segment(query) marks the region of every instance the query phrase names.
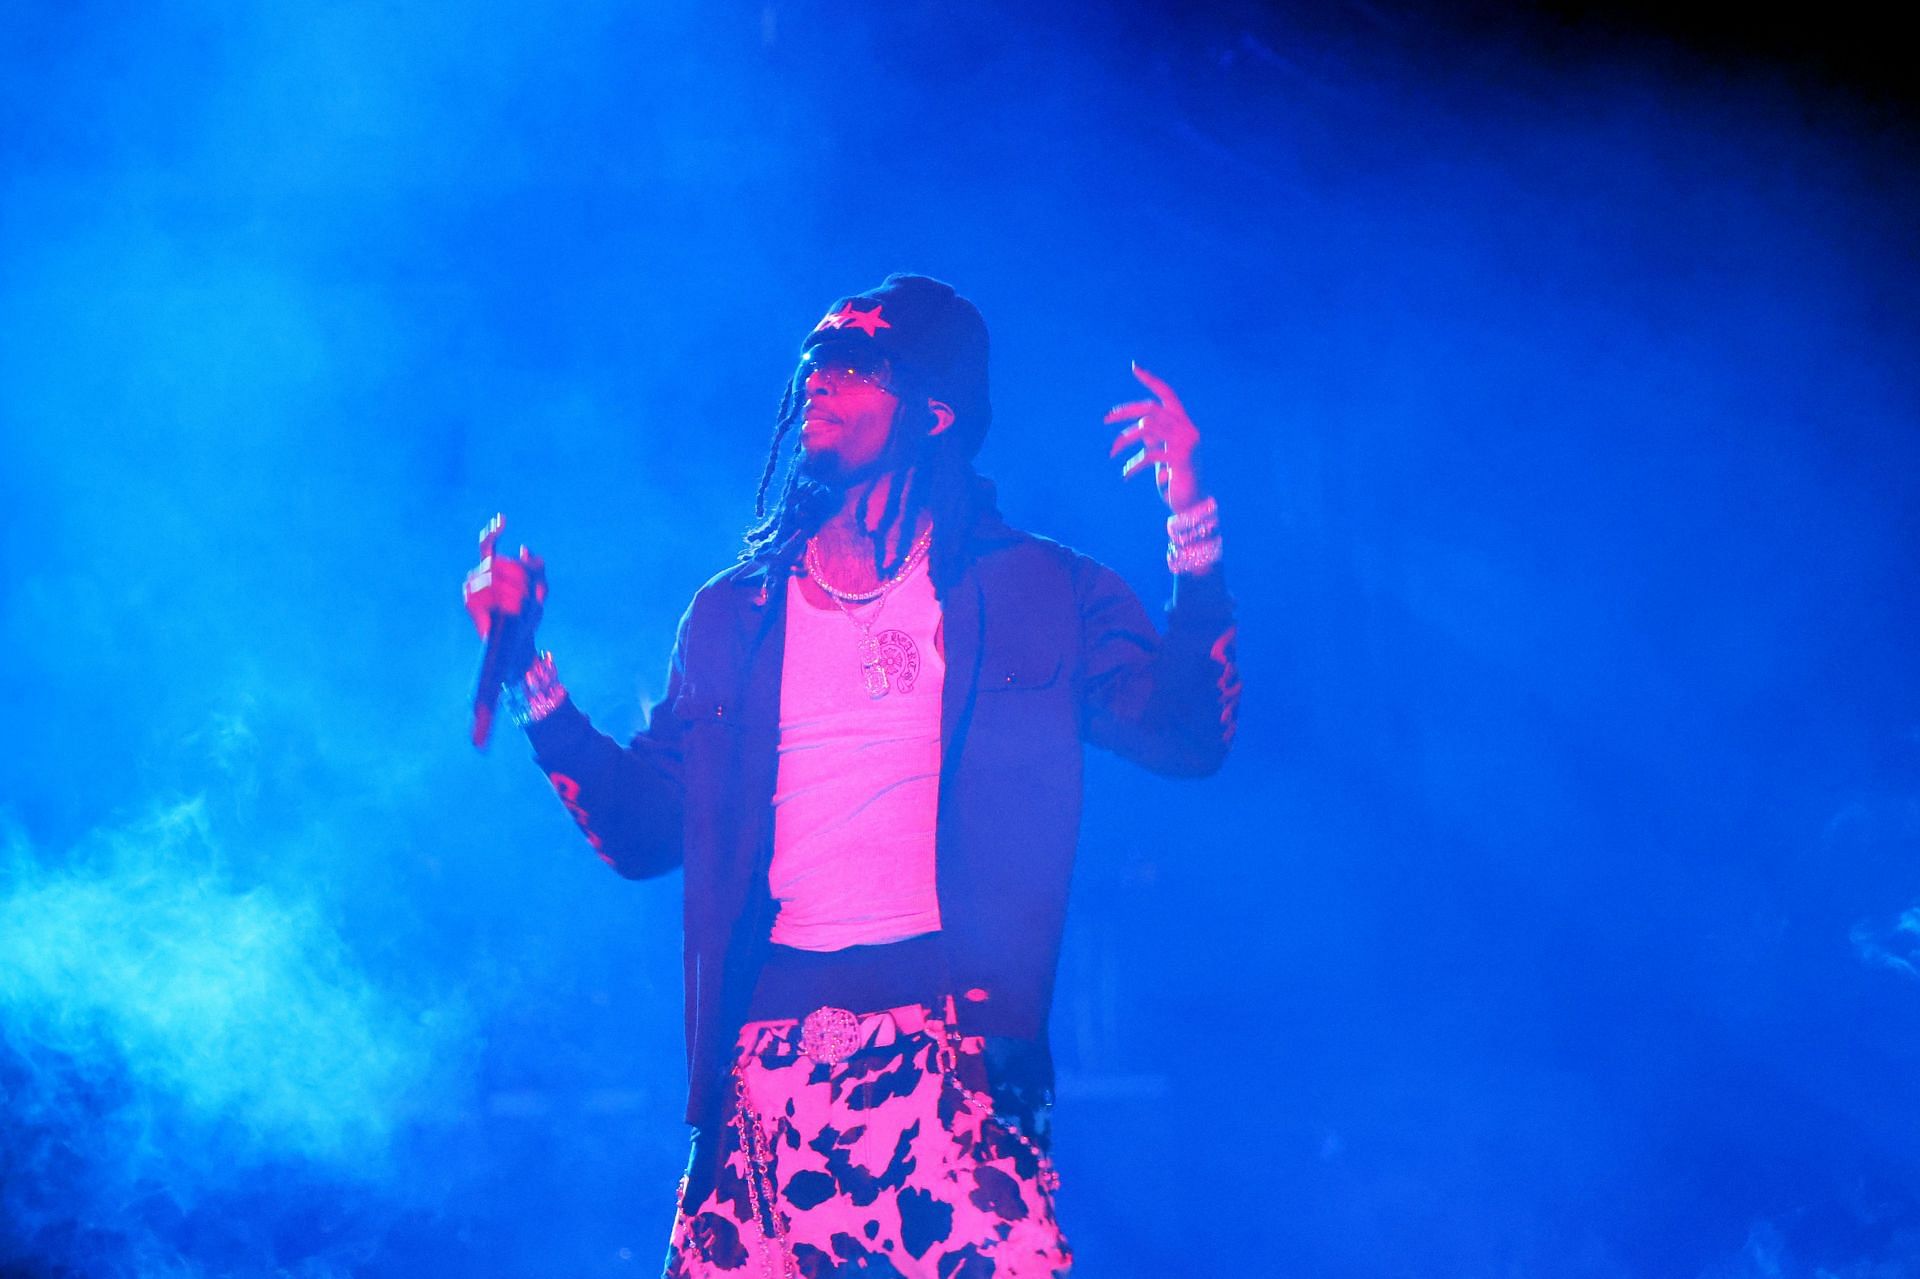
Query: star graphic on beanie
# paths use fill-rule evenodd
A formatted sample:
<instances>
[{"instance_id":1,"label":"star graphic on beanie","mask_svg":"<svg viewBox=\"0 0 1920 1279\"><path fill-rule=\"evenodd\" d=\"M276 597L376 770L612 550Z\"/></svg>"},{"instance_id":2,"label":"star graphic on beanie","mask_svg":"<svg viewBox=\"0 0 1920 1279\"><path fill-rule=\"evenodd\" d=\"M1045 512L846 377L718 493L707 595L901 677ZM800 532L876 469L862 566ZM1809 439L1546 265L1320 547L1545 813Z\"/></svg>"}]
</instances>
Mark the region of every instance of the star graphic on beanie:
<instances>
[{"instance_id":1,"label":"star graphic on beanie","mask_svg":"<svg viewBox=\"0 0 1920 1279\"><path fill-rule=\"evenodd\" d=\"M841 329L847 327L860 329L870 337L876 336L878 329L893 327L881 317L882 305L876 304L871 311L858 311L848 301L838 311L829 313L816 326L815 332L827 328Z\"/></svg>"}]
</instances>

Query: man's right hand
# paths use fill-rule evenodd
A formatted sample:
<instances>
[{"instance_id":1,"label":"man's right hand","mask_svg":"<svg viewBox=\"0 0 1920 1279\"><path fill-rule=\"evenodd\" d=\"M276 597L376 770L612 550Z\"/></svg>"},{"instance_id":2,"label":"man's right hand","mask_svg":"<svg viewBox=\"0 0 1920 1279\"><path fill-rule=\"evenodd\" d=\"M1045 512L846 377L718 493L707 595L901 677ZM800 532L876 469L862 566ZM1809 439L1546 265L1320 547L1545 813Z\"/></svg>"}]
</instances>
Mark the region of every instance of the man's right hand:
<instances>
[{"instance_id":1,"label":"man's right hand","mask_svg":"<svg viewBox=\"0 0 1920 1279\"><path fill-rule=\"evenodd\" d=\"M543 561L522 545L516 558L496 554L495 547L505 519L497 514L480 535L481 561L465 578L463 600L482 640L488 638L495 616L518 619L521 643L531 655L533 637L540 620L547 591Z\"/></svg>"}]
</instances>

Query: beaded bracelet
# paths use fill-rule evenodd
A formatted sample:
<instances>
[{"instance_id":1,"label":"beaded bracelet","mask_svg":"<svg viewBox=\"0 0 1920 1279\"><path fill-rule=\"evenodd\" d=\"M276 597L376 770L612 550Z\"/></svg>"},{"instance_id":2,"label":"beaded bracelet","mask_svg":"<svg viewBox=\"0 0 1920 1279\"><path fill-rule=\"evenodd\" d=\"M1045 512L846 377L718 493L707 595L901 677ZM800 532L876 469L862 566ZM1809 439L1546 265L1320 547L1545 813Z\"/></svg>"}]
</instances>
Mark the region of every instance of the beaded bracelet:
<instances>
[{"instance_id":1,"label":"beaded bracelet","mask_svg":"<svg viewBox=\"0 0 1920 1279\"><path fill-rule=\"evenodd\" d=\"M1178 574L1198 573L1209 568L1222 558L1223 544L1219 533L1218 506L1216 499L1209 497L1187 510L1171 515L1167 522L1168 542L1166 559L1169 571Z\"/></svg>"},{"instance_id":2,"label":"beaded bracelet","mask_svg":"<svg viewBox=\"0 0 1920 1279\"><path fill-rule=\"evenodd\" d=\"M1194 506L1169 516L1167 522L1167 532L1170 540L1181 542L1197 537L1203 537L1217 527L1218 504L1215 498L1209 497Z\"/></svg>"},{"instance_id":3,"label":"beaded bracelet","mask_svg":"<svg viewBox=\"0 0 1920 1279\"><path fill-rule=\"evenodd\" d=\"M543 720L567 699L567 691L558 678L552 654L543 650L521 679L505 683L502 692L510 715L516 726L523 728Z\"/></svg>"},{"instance_id":4,"label":"beaded bracelet","mask_svg":"<svg viewBox=\"0 0 1920 1279\"><path fill-rule=\"evenodd\" d=\"M1166 560L1169 571L1176 574L1193 574L1210 568L1222 558L1223 544L1221 539L1216 536L1209 539L1184 544L1168 543Z\"/></svg>"}]
</instances>

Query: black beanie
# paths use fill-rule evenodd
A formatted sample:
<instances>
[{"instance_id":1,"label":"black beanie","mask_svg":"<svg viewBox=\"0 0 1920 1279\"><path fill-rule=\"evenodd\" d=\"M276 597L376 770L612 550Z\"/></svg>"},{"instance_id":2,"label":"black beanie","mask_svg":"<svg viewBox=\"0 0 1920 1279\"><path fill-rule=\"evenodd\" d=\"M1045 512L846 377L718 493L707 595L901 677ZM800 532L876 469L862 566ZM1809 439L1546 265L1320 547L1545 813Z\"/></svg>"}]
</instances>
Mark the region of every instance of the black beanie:
<instances>
[{"instance_id":1,"label":"black beanie","mask_svg":"<svg viewBox=\"0 0 1920 1279\"><path fill-rule=\"evenodd\" d=\"M944 282L924 276L895 273L874 288L839 300L802 343L803 353L827 343L856 345L885 357L893 366L907 369L925 383L931 397L947 404L956 414L951 431L966 457L976 456L992 419L988 382L988 332L978 308Z\"/></svg>"}]
</instances>

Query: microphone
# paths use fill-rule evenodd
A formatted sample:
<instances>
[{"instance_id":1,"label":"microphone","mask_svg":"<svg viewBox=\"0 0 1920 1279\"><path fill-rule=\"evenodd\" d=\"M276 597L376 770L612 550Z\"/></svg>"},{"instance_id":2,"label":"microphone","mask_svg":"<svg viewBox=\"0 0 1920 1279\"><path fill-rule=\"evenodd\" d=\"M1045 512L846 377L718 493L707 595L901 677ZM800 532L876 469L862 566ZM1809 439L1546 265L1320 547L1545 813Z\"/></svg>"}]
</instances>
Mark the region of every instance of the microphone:
<instances>
[{"instance_id":1,"label":"microphone","mask_svg":"<svg viewBox=\"0 0 1920 1279\"><path fill-rule=\"evenodd\" d=\"M471 738L476 749L485 751L489 741L502 685L501 669L508 649L508 632L519 630L518 620L496 609L490 610L488 632L473 699ZM504 523L503 515L497 514L482 531L480 538L481 557L483 564L492 557L495 545Z\"/></svg>"},{"instance_id":2,"label":"microphone","mask_svg":"<svg viewBox=\"0 0 1920 1279\"><path fill-rule=\"evenodd\" d=\"M493 610L490 614L489 632L479 669L473 703L472 740L476 749L485 750L488 744L503 683L502 672L506 654L516 646L521 628L520 618Z\"/></svg>"}]
</instances>

